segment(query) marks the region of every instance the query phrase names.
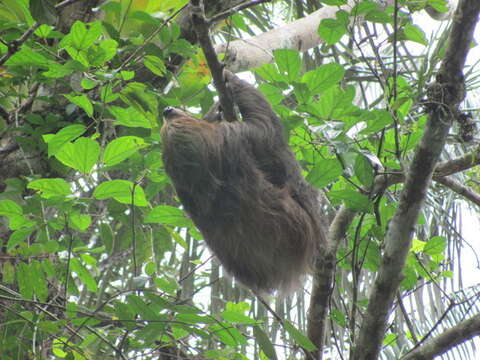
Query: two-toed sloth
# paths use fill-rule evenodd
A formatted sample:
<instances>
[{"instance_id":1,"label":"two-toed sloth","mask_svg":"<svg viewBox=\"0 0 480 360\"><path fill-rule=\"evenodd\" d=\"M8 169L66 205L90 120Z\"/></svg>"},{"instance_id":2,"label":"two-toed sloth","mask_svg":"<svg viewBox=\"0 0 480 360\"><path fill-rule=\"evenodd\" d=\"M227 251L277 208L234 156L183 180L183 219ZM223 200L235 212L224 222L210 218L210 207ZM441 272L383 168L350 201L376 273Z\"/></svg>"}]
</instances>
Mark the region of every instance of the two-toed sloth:
<instances>
[{"instance_id":1,"label":"two-toed sloth","mask_svg":"<svg viewBox=\"0 0 480 360\"><path fill-rule=\"evenodd\" d=\"M186 211L203 235L209 247L227 270L238 280L256 292L270 293L277 289L284 294L298 287L306 273L310 271L318 251L325 242L321 224L317 191L308 184L301 174L300 166L285 140L281 122L261 93L251 85L225 70L225 79L242 116L242 121L210 121L198 119L176 108L167 108L164 112L164 122L161 132L163 143L163 159L166 170Z\"/></svg>"}]
</instances>

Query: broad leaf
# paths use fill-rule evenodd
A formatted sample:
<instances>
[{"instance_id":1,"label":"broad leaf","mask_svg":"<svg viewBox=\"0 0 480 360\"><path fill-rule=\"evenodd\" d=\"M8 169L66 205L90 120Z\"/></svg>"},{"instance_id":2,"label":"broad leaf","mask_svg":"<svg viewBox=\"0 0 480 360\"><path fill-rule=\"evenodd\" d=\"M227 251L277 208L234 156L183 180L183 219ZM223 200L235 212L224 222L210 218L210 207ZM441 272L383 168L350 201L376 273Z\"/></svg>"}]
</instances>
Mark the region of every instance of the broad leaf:
<instances>
[{"instance_id":1,"label":"broad leaf","mask_svg":"<svg viewBox=\"0 0 480 360\"><path fill-rule=\"evenodd\" d=\"M111 198L116 200L121 203L128 204L132 204L132 199L134 205L139 206L147 206L148 204L142 187L131 182L126 180L120 180L116 179L118 180L113 180L104 182L97 186L93 194L94 197L100 200ZM134 191L134 195L132 195Z\"/></svg>"}]
</instances>

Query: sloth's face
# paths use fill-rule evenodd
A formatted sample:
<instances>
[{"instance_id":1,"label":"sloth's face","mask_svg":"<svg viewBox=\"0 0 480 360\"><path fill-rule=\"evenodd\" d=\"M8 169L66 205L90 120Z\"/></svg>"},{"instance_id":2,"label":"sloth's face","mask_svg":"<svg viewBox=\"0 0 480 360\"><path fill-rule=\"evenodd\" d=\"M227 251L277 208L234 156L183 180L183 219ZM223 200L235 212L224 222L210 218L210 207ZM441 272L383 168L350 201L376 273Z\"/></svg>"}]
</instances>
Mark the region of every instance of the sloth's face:
<instances>
[{"instance_id":1,"label":"sloth's face","mask_svg":"<svg viewBox=\"0 0 480 360\"><path fill-rule=\"evenodd\" d=\"M182 110L178 109L179 108L171 107L169 106L164 109L163 114L165 121L169 122L176 119L181 118L186 118L194 120L196 120L197 119Z\"/></svg>"}]
</instances>

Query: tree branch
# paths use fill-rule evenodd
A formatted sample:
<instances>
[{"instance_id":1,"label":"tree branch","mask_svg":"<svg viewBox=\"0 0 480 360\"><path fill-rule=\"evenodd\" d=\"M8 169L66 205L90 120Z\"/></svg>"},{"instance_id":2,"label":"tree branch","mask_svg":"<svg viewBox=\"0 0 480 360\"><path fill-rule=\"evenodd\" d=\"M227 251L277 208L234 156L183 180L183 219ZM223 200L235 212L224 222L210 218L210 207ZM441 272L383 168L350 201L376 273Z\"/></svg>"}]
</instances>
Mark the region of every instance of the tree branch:
<instances>
[{"instance_id":1,"label":"tree branch","mask_svg":"<svg viewBox=\"0 0 480 360\"><path fill-rule=\"evenodd\" d=\"M337 11L342 10L350 12L354 6L358 3L358 0L348 0L347 4L340 6L325 6L318 10L300 19L247 39L241 39L225 44L220 44L215 47L216 53L224 53L231 71L236 72L244 71L273 61L273 50L278 49L292 49L304 52L317 46L323 43L323 39L318 35L318 27L321 20L329 18L335 19ZM390 6L394 3L394 0L385 0L387 1L374 0L383 8Z\"/></svg>"},{"instance_id":2,"label":"tree branch","mask_svg":"<svg viewBox=\"0 0 480 360\"><path fill-rule=\"evenodd\" d=\"M389 225L385 239L385 250L379 270L370 296L367 310L361 326L352 359L359 360L372 360L378 358L382 342L385 335L387 318L402 277L402 272L411 243L413 232L431 180L436 163L444 146L446 138L452 123L453 116L465 94L464 87L463 69L480 10L480 2L476 0L461 0L454 16L452 28L445 57L442 63L433 88L429 93L431 103L435 104L431 109L422 139L416 150L408 172L397 210Z\"/></svg>"},{"instance_id":3,"label":"tree branch","mask_svg":"<svg viewBox=\"0 0 480 360\"><path fill-rule=\"evenodd\" d=\"M215 15L209 19L208 20L209 25L211 25L216 23L240 11L257 5L263 3L271 2L273 0L251 0L251 1L235 6L228 10Z\"/></svg>"},{"instance_id":4,"label":"tree branch","mask_svg":"<svg viewBox=\"0 0 480 360\"><path fill-rule=\"evenodd\" d=\"M433 175L433 180L441 182L441 178L470 169L480 164L480 155L478 150L474 152L455 159L442 162L436 165ZM375 194L382 193L390 186L404 182L405 178L404 174L400 172L393 172L391 173L378 175L375 179L375 184L372 193Z\"/></svg>"},{"instance_id":5,"label":"tree branch","mask_svg":"<svg viewBox=\"0 0 480 360\"><path fill-rule=\"evenodd\" d=\"M209 31L209 21L206 20L204 11L203 0L191 0L190 5L192 20L197 36L198 41L202 48L213 78L213 82L217 90L224 117L228 121L235 121L236 117L234 109L234 103L230 93L227 89L225 80L223 76L223 67L220 63L211 41Z\"/></svg>"},{"instance_id":6,"label":"tree branch","mask_svg":"<svg viewBox=\"0 0 480 360\"><path fill-rule=\"evenodd\" d=\"M312 342L316 345L317 349L309 354L309 359L314 359L318 360L322 359L322 354L325 338L325 333L327 326L327 317L330 298L333 288L336 260L336 251L341 240L344 238L349 226L355 217L356 212L343 206L342 206L336 215L329 228L326 247L322 248L322 252L316 261L315 272L313 279L312 292L308 314L308 335Z\"/></svg>"},{"instance_id":7,"label":"tree branch","mask_svg":"<svg viewBox=\"0 0 480 360\"><path fill-rule=\"evenodd\" d=\"M480 195L471 188L462 184L458 181L447 177L440 177L433 179L437 182L447 187L456 193L462 196L476 204L478 206L480 206Z\"/></svg>"},{"instance_id":8,"label":"tree branch","mask_svg":"<svg viewBox=\"0 0 480 360\"><path fill-rule=\"evenodd\" d=\"M475 336L480 335L480 313L467 320L463 321L451 328L446 330L441 334L431 339L408 354L402 360L419 360L430 359L443 354L453 347L461 344L468 340L472 339Z\"/></svg>"}]
</instances>

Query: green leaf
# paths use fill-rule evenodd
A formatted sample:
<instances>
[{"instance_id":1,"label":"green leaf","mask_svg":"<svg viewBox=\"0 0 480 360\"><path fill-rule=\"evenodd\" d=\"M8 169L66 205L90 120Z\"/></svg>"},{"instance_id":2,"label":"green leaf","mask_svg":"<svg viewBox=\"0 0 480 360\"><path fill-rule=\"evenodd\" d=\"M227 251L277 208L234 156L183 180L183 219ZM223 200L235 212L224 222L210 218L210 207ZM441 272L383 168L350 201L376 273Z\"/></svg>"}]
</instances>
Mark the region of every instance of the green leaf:
<instances>
[{"instance_id":1,"label":"green leaf","mask_svg":"<svg viewBox=\"0 0 480 360\"><path fill-rule=\"evenodd\" d=\"M372 185L374 178L374 171L373 167L371 163L366 156L361 153L356 156L354 170L355 174L362 184L368 187Z\"/></svg>"},{"instance_id":2,"label":"green leaf","mask_svg":"<svg viewBox=\"0 0 480 360\"><path fill-rule=\"evenodd\" d=\"M184 322L192 324L202 324L214 323L215 321L212 317L203 315L193 314L177 314L175 318L176 321Z\"/></svg>"},{"instance_id":3,"label":"green leaf","mask_svg":"<svg viewBox=\"0 0 480 360\"><path fill-rule=\"evenodd\" d=\"M26 46L23 46L20 51L15 53L6 61L5 65L9 66L16 65L29 65L34 66L45 67L51 63L51 61L40 53L34 51Z\"/></svg>"},{"instance_id":4,"label":"green leaf","mask_svg":"<svg viewBox=\"0 0 480 360\"><path fill-rule=\"evenodd\" d=\"M124 136L113 140L106 147L103 158L104 165L111 166L117 164L126 159L135 153L139 150L147 146L145 142L142 138L134 136Z\"/></svg>"},{"instance_id":5,"label":"green leaf","mask_svg":"<svg viewBox=\"0 0 480 360\"><path fill-rule=\"evenodd\" d=\"M393 21L391 14L390 14L383 10L375 10L368 12L365 17L365 20L368 21L376 23L387 24L391 24Z\"/></svg>"},{"instance_id":6,"label":"green leaf","mask_svg":"<svg viewBox=\"0 0 480 360\"><path fill-rule=\"evenodd\" d=\"M257 322L256 320L249 317L239 312L235 311L232 311L226 310L221 313L221 315L225 321L233 323L246 324L256 324Z\"/></svg>"},{"instance_id":7,"label":"green leaf","mask_svg":"<svg viewBox=\"0 0 480 360\"><path fill-rule=\"evenodd\" d=\"M260 347L260 348L267 357L268 359L272 359L276 360L277 359L277 355L275 351L274 347L270 340L268 336L260 327L254 325L253 329L253 333L256 340Z\"/></svg>"},{"instance_id":8,"label":"green leaf","mask_svg":"<svg viewBox=\"0 0 480 360\"><path fill-rule=\"evenodd\" d=\"M126 71L124 70L120 72L120 75L123 80L128 81L134 78L135 74L135 72L133 71Z\"/></svg>"},{"instance_id":9,"label":"green leaf","mask_svg":"<svg viewBox=\"0 0 480 360\"><path fill-rule=\"evenodd\" d=\"M89 54L90 63L94 66L101 66L113 58L117 54L118 42L112 39L107 39L100 42L99 46L95 47L93 54Z\"/></svg>"},{"instance_id":10,"label":"green leaf","mask_svg":"<svg viewBox=\"0 0 480 360\"><path fill-rule=\"evenodd\" d=\"M86 126L79 124L76 124L65 127L52 136L50 135L44 135L44 140L48 145L48 155L49 157L54 155L66 144L72 140L80 136L86 131Z\"/></svg>"},{"instance_id":11,"label":"green leaf","mask_svg":"<svg viewBox=\"0 0 480 360\"><path fill-rule=\"evenodd\" d=\"M97 86L97 82L89 78L83 78L80 83L83 89L90 90L96 87Z\"/></svg>"},{"instance_id":12,"label":"green leaf","mask_svg":"<svg viewBox=\"0 0 480 360\"><path fill-rule=\"evenodd\" d=\"M427 242L419 240L415 238L413 240L412 238L412 243L411 247L409 251L411 252L418 253L423 252L425 247L426 243Z\"/></svg>"},{"instance_id":13,"label":"green leaf","mask_svg":"<svg viewBox=\"0 0 480 360\"><path fill-rule=\"evenodd\" d=\"M70 265L71 271L75 272L80 280L84 283L88 290L88 291L95 292L97 291L97 284L94 278L90 273L87 268L84 267L76 257L72 257Z\"/></svg>"},{"instance_id":14,"label":"green leaf","mask_svg":"<svg viewBox=\"0 0 480 360\"><path fill-rule=\"evenodd\" d=\"M84 23L80 21L76 21L72 26L70 30L69 36L72 46L78 50L86 50L95 43L100 36L102 32L101 22L90 23L88 29Z\"/></svg>"},{"instance_id":15,"label":"green leaf","mask_svg":"<svg viewBox=\"0 0 480 360\"><path fill-rule=\"evenodd\" d=\"M86 69L81 63L72 60L68 60L65 64L61 64L55 63L49 64L48 71L43 72L42 75L48 78L52 78L56 79L58 78L62 78L73 73L77 71L82 71Z\"/></svg>"},{"instance_id":16,"label":"green leaf","mask_svg":"<svg viewBox=\"0 0 480 360\"><path fill-rule=\"evenodd\" d=\"M144 65L154 74L159 76L163 76L166 72L166 68L164 63L163 60L156 56L148 55L146 55L144 61Z\"/></svg>"},{"instance_id":17,"label":"green leaf","mask_svg":"<svg viewBox=\"0 0 480 360\"><path fill-rule=\"evenodd\" d=\"M5 284L13 284L15 279L15 268L10 261L5 261L4 260L3 265L0 269L0 270L2 274L2 283Z\"/></svg>"},{"instance_id":18,"label":"green leaf","mask_svg":"<svg viewBox=\"0 0 480 360\"><path fill-rule=\"evenodd\" d=\"M127 104L134 107L137 110L146 116L150 113L157 113L157 101L155 96L147 90L147 86L145 84L137 82L131 82L124 88L120 91L119 95L122 100Z\"/></svg>"},{"instance_id":19,"label":"green leaf","mask_svg":"<svg viewBox=\"0 0 480 360\"><path fill-rule=\"evenodd\" d=\"M401 285L402 289L407 290L414 289L418 281L418 275L416 271L410 266L406 266L403 271L403 278L401 282Z\"/></svg>"},{"instance_id":20,"label":"green leaf","mask_svg":"<svg viewBox=\"0 0 480 360\"><path fill-rule=\"evenodd\" d=\"M445 13L449 11L449 4L448 0L428 0L428 5L429 5L437 11L443 13Z\"/></svg>"},{"instance_id":21,"label":"green leaf","mask_svg":"<svg viewBox=\"0 0 480 360\"><path fill-rule=\"evenodd\" d=\"M342 173L343 170L338 160L334 159L320 159L315 166L306 177L307 181L313 185L318 188L322 188L331 183L337 180Z\"/></svg>"},{"instance_id":22,"label":"green leaf","mask_svg":"<svg viewBox=\"0 0 480 360\"><path fill-rule=\"evenodd\" d=\"M21 261L16 268L16 275L20 293L24 299L32 299L33 297L34 285L33 287L34 275L30 270L29 265Z\"/></svg>"},{"instance_id":23,"label":"green leaf","mask_svg":"<svg viewBox=\"0 0 480 360\"><path fill-rule=\"evenodd\" d=\"M170 294L174 295L179 288L178 284L173 280L172 279L160 278L158 278L158 277L154 279L154 284L161 290L169 294Z\"/></svg>"},{"instance_id":24,"label":"green leaf","mask_svg":"<svg viewBox=\"0 0 480 360\"><path fill-rule=\"evenodd\" d=\"M18 204L11 200L1 200L0 203L0 215L7 216L22 215L23 213L22 207L18 205Z\"/></svg>"},{"instance_id":25,"label":"green leaf","mask_svg":"<svg viewBox=\"0 0 480 360\"><path fill-rule=\"evenodd\" d=\"M343 22L336 19L322 19L318 29L318 33L321 38L324 39L325 43L329 45L332 45L336 43L341 39L343 35L347 34L347 28Z\"/></svg>"},{"instance_id":26,"label":"green leaf","mask_svg":"<svg viewBox=\"0 0 480 360\"><path fill-rule=\"evenodd\" d=\"M238 344L242 344L246 345L247 341L245 337L235 328L228 324L223 324L221 325L213 325L209 327L210 331L216 336L220 339L220 341L226 345L231 346L237 346Z\"/></svg>"},{"instance_id":27,"label":"green leaf","mask_svg":"<svg viewBox=\"0 0 480 360\"><path fill-rule=\"evenodd\" d=\"M434 236L427 242L424 248L424 252L429 255L432 256L436 255L443 254L446 248L447 244L447 242L445 238L441 236Z\"/></svg>"},{"instance_id":28,"label":"green leaf","mask_svg":"<svg viewBox=\"0 0 480 360\"><path fill-rule=\"evenodd\" d=\"M274 51L274 55L276 63L280 72L287 76L289 82L293 82L297 80L302 64L302 62L298 51L293 50L289 49L278 49Z\"/></svg>"},{"instance_id":29,"label":"green leaf","mask_svg":"<svg viewBox=\"0 0 480 360\"><path fill-rule=\"evenodd\" d=\"M129 127L133 127L152 128L153 126L143 114L138 111L133 107L124 108L116 106L112 106L107 109L116 119L115 124Z\"/></svg>"},{"instance_id":30,"label":"green leaf","mask_svg":"<svg viewBox=\"0 0 480 360\"><path fill-rule=\"evenodd\" d=\"M28 8L29 2L25 0L1 0L0 5L2 20L6 26L15 24L18 26L21 24L24 24L30 27L34 23L34 19L32 18ZM8 34L8 30L5 32ZM17 26L16 28L19 30Z\"/></svg>"},{"instance_id":31,"label":"green leaf","mask_svg":"<svg viewBox=\"0 0 480 360\"><path fill-rule=\"evenodd\" d=\"M73 228L79 231L83 232L87 230L91 224L91 215L81 214L77 212L74 212L69 215L69 225Z\"/></svg>"},{"instance_id":32,"label":"green leaf","mask_svg":"<svg viewBox=\"0 0 480 360\"><path fill-rule=\"evenodd\" d=\"M352 16L356 16L363 15L371 11L375 10L379 8L379 6L377 3L370 1L361 1L363 2L356 3L351 12Z\"/></svg>"},{"instance_id":33,"label":"green leaf","mask_svg":"<svg viewBox=\"0 0 480 360\"><path fill-rule=\"evenodd\" d=\"M364 255L363 262L363 267L367 270L374 272L378 271L380 265L381 257L381 251L376 242L372 240L373 241L361 241L359 248L358 253Z\"/></svg>"},{"instance_id":34,"label":"green leaf","mask_svg":"<svg viewBox=\"0 0 480 360\"><path fill-rule=\"evenodd\" d=\"M71 186L64 179L60 178L45 178L31 181L27 186L27 188L35 190L39 193L41 197L45 198L60 197L65 197L71 195Z\"/></svg>"},{"instance_id":35,"label":"green leaf","mask_svg":"<svg viewBox=\"0 0 480 360\"><path fill-rule=\"evenodd\" d=\"M143 299L138 296L134 295L128 295L127 297L127 301L130 306L134 309L135 313L139 314L143 319L154 320L158 318L158 316L147 304Z\"/></svg>"},{"instance_id":36,"label":"green leaf","mask_svg":"<svg viewBox=\"0 0 480 360\"><path fill-rule=\"evenodd\" d=\"M312 108L316 111L313 113L321 118L329 119L330 118L334 119L337 117L342 115L351 105L352 100L355 94L355 91L353 87L348 86L345 88L341 88L337 85L336 85L326 90L317 102L313 104Z\"/></svg>"},{"instance_id":37,"label":"green leaf","mask_svg":"<svg viewBox=\"0 0 480 360\"><path fill-rule=\"evenodd\" d=\"M308 87L313 95L323 92L338 83L343 79L345 72L344 68L340 65L335 63L331 63L329 64L323 65L314 70L306 72L302 78L302 82L306 83Z\"/></svg>"},{"instance_id":38,"label":"green leaf","mask_svg":"<svg viewBox=\"0 0 480 360\"><path fill-rule=\"evenodd\" d=\"M31 234L34 230L34 228L28 228L24 229L20 229L15 231L11 234L7 243L7 251L8 253L18 245L26 240Z\"/></svg>"},{"instance_id":39,"label":"green leaf","mask_svg":"<svg viewBox=\"0 0 480 360\"><path fill-rule=\"evenodd\" d=\"M120 180L116 179L118 180L113 180L104 182L97 186L93 194L96 199L102 200L112 198L121 203L126 204L132 204L132 196L133 190L135 187L135 193L133 197L134 205L139 206L146 206L148 205L143 188L139 185L135 186L132 182L125 180Z\"/></svg>"},{"instance_id":40,"label":"green leaf","mask_svg":"<svg viewBox=\"0 0 480 360\"><path fill-rule=\"evenodd\" d=\"M109 103L114 101L118 98L118 94L112 92L112 86L108 84L109 85L103 86L100 89L100 98L101 102L105 103Z\"/></svg>"},{"instance_id":41,"label":"green leaf","mask_svg":"<svg viewBox=\"0 0 480 360\"><path fill-rule=\"evenodd\" d=\"M91 102L88 97L84 94L76 96L69 94L64 94L65 97L71 102L75 104L86 112L89 117L93 116L93 106Z\"/></svg>"},{"instance_id":42,"label":"green leaf","mask_svg":"<svg viewBox=\"0 0 480 360\"><path fill-rule=\"evenodd\" d=\"M54 27L50 25L42 24L35 30L34 34L39 37L44 39L47 38L54 28Z\"/></svg>"},{"instance_id":43,"label":"green leaf","mask_svg":"<svg viewBox=\"0 0 480 360\"><path fill-rule=\"evenodd\" d=\"M269 82L282 81L284 80L284 75L280 74L275 64L273 64L268 63L254 69L256 73L264 79Z\"/></svg>"},{"instance_id":44,"label":"green leaf","mask_svg":"<svg viewBox=\"0 0 480 360\"><path fill-rule=\"evenodd\" d=\"M312 351L316 349L316 346L303 334L297 329L289 322L285 320L284 327L285 329L289 334L295 341L295 343L299 345L304 349L308 351Z\"/></svg>"},{"instance_id":45,"label":"green leaf","mask_svg":"<svg viewBox=\"0 0 480 360\"><path fill-rule=\"evenodd\" d=\"M350 189L344 189L342 190L335 190L328 192L327 196L333 201L331 202L339 203L344 200L346 206L351 209L356 211L367 212L372 212L372 205L370 200L367 196L360 193L354 190Z\"/></svg>"},{"instance_id":46,"label":"green leaf","mask_svg":"<svg viewBox=\"0 0 480 360\"><path fill-rule=\"evenodd\" d=\"M393 123L393 121L390 113L386 110L372 109L372 110L365 112L362 118L367 124L366 128L361 130L360 134L364 135L368 135L377 132L381 130L387 126Z\"/></svg>"},{"instance_id":47,"label":"green leaf","mask_svg":"<svg viewBox=\"0 0 480 360\"><path fill-rule=\"evenodd\" d=\"M171 225L179 227L188 227L192 225L191 220L187 218L182 210L176 207L165 205L160 205L153 208L145 217L144 222L147 223L158 223L167 225Z\"/></svg>"},{"instance_id":48,"label":"green leaf","mask_svg":"<svg viewBox=\"0 0 480 360\"><path fill-rule=\"evenodd\" d=\"M109 224L101 223L100 226L100 237L106 249L108 254L111 254L113 249L114 243L114 235L112 229Z\"/></svg>"},{"instance_id":49,"label":"green leaf","mask_svg":"<svg viewBox=\"0 0 480 360\"><path fill-rule=\"evenodd\" d=\"M80 137L73 143L67 143L56 153L55 157L65 165L84 173L88 173L96 163L99 157L100 151L100 145L95 141L90 138L84 137Z\"/></svg>"},{"instance_id":50,"label":"green leaf","mask_svg":"<svg viewBox=\"0 0 480 360\"><path fill-rule=\"evenodd\" d=\"M346 317L344 313L336 309L332 309L330 316L335 323L344 328L347 326Z\"/></svg>"},{"instance_id":51,"label":"green leaf","mask_svg":"<svg viewBox=\"0 0 480 360\"><path fill-rule=\"evenodd\" d=\"M405 24L407 25L403 26L403 31L405 36L407 40L413 41L426 46L428 43L424 32L418 26L411 24Z\"/></svg>"},{"instance_id":52,"label":"green leaf","mask_svg":"<svg viewBox=\"0 0 480 360\"><path fill-rule=\"evenodd\" d=\"M43 24L47 24L52 25L56 24L57 20L57 12L55 8L55 0L34 0L29 2L30 4L30 12L32 16L38 23Z\"/></svg>"},{"instance_id":53,"label":"green leaf","mask_svg":"<svg viewBox=\"0 0 480 360\"><path fill-rule=\"evenodd\" d=\"M40 262L34 260L30 265L30 271L32 271L34 275L33 288L35 294L40 301L45 301L49 294L48 288L48 284L43 270Z\"/></svg>"},{"instance_id":54,"label":"green leaf","mask_svg":"<svg viewBox=\"0 0 480 360\"><path fill-rule=\"evenodd\" d=\"M395 343L398 337L397 334L387 334L384 339L383 342L384 345L391 346Z\"/></svg>"}]
</instances>

